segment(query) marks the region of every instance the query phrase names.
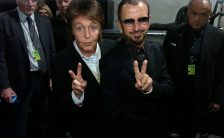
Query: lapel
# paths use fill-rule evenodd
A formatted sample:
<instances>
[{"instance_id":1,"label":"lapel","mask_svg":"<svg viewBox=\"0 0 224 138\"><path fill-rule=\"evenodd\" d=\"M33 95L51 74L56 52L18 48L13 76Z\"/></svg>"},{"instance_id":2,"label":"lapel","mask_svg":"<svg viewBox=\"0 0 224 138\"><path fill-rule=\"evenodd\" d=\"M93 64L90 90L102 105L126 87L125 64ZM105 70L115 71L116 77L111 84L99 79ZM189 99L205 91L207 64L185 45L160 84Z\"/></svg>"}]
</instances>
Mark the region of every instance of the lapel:
<instances>
[{"instance_id":1,"label":"lapel","mask_svg":"<svg viewBox=\"0 0 224 138\"><path fill-rule=\"evenodd\" d=\"M201 47L200 59L200 66L203 66L201 64L202 64L205 59L204 60L206 53L205 55L207 48L208 50L209 45L213 43L209 41L212 40L211 37L214 37L210 34L209 27L207 24L204 30L203 39Z\"/></svg>"},{"instance_id":2,"label":"lapel","mask_svg":"<svg viewBox=\"0 0 224 138\"><path fill-rule=\"evenodd\" d=\"M184 25L180 27L175 35L177 36L174 36L174 40L172 40L177 42L175 42L176 44L176 45L174 49L174 51L175 52L171 53L175 55L170 55L174 57L174 60L177 62L174 64L179 65L182 55L181 56L182 52L182 50L181 52L183 45L184 47L185 40L187 37L187 24L184 24ZM172 46L172 44L169 45Z\"/></svg>"},{"instance_id":3,"label":"lapel","mask_svg":"<svg viewBox=\"0 0 224 138\"><path fill-rule=\"evenodd\" d=\"M125 42L122 38L122 41L121 39L118 45L121 50L121 53L119 54L121 59L120 58L121 62L121 68L123 64L124 65L125 65L127 69L128 73L129 72L128 74L131 74L131 77L135 78L134 73L133 65L134 61L134 60L131 55L131 50L127 44L125 44Z\"/></svg>"},{"instance_id":4,"label":"lapel","mask_svg":"<svg viewBox=\"0 0 224 138\"><path fill-rule=\"evenodd\" d=\"M91 81L93 84L93 82L97 84L99 84L98 82L92 73L92 72L89 68L87 64L86 64L82 58L76 50L73 44L69 46L67 52L68 54L67 55L71 57L68 59L75 59L70 61L71 63L70 67L76 74L77 72L77 67L78 63L81 63L82 65L82 76L84 80Z\"/></svg>"},{"instance_id":5,"label":"lapel","mask_svg":"<svg viewBox=\"0 0 224 138\"><path fill-rule=\"evenodd\" d=\"M153 75L157 73L155 71L156 67L156 61L155 57L156 59L155 54L153 49L153 45L147 40L146 40L144 45L144 49L147 56L148 63L147 66L147 70L148 74L152 77L156 77L151 75Z\"/></svg>"},{"instance_id":6,"label":"lapel","mask_svg":"<svg viewBox=\"0 0 224 138\"><path fill-rule=\"evenodd\" d=\"M34 16L35 18L36 24L38 31L39 37L42 47L43 50L45 55L46 55L46 46L45 48L46 44L46 41L45 43L46 38L44 37L48 37L46 33L48 31L44 30L47 29L43 27L46 26L42 21L41 23L41 20L39 19L41 19L39 15L38 14L34 12Z\"/></svg>"},{"instance_id":7,"label":"lapel","mask_svg":"<svg viewBox=\"0 0 224 138\"><path fill-rule=\"evenodd\" d=\"M100 48L102 57L106 54L112 49L115 47L116 47L116 41L114 40L106 39L102 39L99 43Z\"/></svg>"},{"instance_id":8,"label":"lapel","mask_svg":"<svg viewBox=\"0 0 224 138\"><path fill-rule=\"evenodd\" d=\"M19 41L21 44L21 45L26 53L28 53L27 48L25 36L24 36L22 27L20 21L20 20L17 9L16 9L12 11L12 15L10 16L14 17L10 19L12 19L12 25L14 32L15 30L16 37L18 37Z\"/></svg>"}]
</instances>

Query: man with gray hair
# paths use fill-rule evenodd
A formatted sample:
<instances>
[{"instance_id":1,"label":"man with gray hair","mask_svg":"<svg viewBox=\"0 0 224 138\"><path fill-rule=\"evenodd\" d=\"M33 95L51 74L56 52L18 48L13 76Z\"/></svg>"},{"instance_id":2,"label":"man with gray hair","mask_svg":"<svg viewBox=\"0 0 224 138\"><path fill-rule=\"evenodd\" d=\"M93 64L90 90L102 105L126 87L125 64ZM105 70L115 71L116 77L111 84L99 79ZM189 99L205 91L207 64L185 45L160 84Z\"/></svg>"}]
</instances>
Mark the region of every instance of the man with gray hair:
<instances>
[{"instance_id":1,"label":"man with gray hair","mask_svg":"<svg viewBox=\"0 0 224 138\"><path fill-rule=\"evenodd\" d=\"M49 82L49 58L54 55L54 43L53 34L50 21L46 18L35 12L36 6L38 0L16 0L17 8L0 15L0 96L1 100L0 105L0 138L27 138L28 133L31 138L45 138L47 133L47 106Z\"/></svg>"},{"instance_id":2,"label":"man with gray hair","mask_svg":"<svg viewBox=\"0 0 224 138\"><path fill-rule=\"evenodd\" d=\"M224 62L222 61L224 58L224 32L208 24L208 21L211 14L211 2L208 0L190 0L188 6L188 23L173 27L169 29L165 38L163 46L166 58L168 70L175 85L176 90L172 106L173 108L174 117L172 121L172 125L175 121L175 128L182 137L191 138L195 137L196 133L208 133L211 129L211 124L209 124L212 115L220 110L224 103Z\"/></svg>"}]
</instances>

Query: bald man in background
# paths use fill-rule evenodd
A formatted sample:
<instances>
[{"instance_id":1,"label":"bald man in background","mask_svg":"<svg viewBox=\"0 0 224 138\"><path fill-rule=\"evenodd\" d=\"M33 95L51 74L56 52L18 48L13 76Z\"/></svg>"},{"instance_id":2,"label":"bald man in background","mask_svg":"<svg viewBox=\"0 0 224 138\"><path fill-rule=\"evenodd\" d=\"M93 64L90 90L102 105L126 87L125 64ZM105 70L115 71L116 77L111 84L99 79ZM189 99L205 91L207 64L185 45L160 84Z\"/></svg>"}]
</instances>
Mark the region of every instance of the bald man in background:
<instances>
[{"instance_id":1,"label":"bald man in background","mask_svg":"<svg viewBox=\"0 0 224 138\"><path fill-rule=\"evenodd\" d=\"M201 137L204 133L208 133L212 132L212 116L219 112L224 103L224 63L222 60L224 57L224 32L208 24L208 21L211 14L211 2L208 0L190 0L188 4L188 23L173 27L169 29L165 38L163 46L167 63L168 73L170 74L175 85L176 90L174 98L171 102L173 102L171 107L173 110L173 121L169 124L175 124L174 128L183 138L194 138L197 133L201 133Z\"/></svg>"}]
</instances>

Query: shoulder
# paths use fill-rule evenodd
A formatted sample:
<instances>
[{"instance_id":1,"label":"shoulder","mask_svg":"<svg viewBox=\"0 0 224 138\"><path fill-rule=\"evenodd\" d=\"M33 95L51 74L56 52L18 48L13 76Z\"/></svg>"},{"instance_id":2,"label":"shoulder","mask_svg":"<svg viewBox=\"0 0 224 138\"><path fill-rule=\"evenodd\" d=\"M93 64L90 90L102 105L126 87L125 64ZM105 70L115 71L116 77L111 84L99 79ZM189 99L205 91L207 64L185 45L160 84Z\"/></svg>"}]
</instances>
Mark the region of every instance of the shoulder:
<instances>
[{"instance_id":1,"label":"shoulder","mask_svg":"<svg viewBox=\"0 0 224 138\"><path fill-rule=\"evenodd\" d=\"M62 64L67 60L72 60L69 58L73 55L75 55L76 51L72 44L70 44L70 45L61 51L56 54L56 55L51 58L51 62L54 64L60 64L58 63Z\"/></svg>"},{"instance_id":2,"label":"shoulder","mask_svg":"<svg viewBox=\"0 0 224 138\"><path fill-rule=\"evenodd\" d=\"M103 56L102 60L109 61L107 60L112 61L119 60L120 56L122 52L121 51L122 47L120 42L118 41L113 40L111 48L108 50L107 48L107 51L105 55Z\"/></svg>"},{"instance_id":3,"label":"shoulder","mask_svg":"<svg viewBox=\"0 0 224 138\"><path fill-rule=\"evenodd\" d=\"M187 23L182 24L176 25L175 25L168 28L167 30L167 34L172 33L181 33L186 27L187 29Z\"/></svg>"},{"instance_id":4,"label":"shoulder","mask_svg":"<svg viewBox=\"0 0 224 138\"><path fill-rule=\"evenodd\" d=\"M18 18L18 13L16 9L12 10L6 12L0 13L0 20L3 21L9 21L16 18L17 16Z\"/></svg>"},{"instance_id":5,"label":"shoulder","mask_svg":"<svg viewBox=\"0 0 224 138\"><path fill-rule=\"evenodd\" d=\"M110 51L115 47L116 47L116 41L111 39L102 39L99 43L99 45L101 49L102 54L104 55Z\"/></svg>"},{"instance_id":6,"label":"shoulder","mask_svg":"<svg viewBox=\"0 0 224 138\"><path fill-rule=\"evenodd\" d=\"M55 16L51 19L52 25L52 26L56 26L61 24L61 18L60 14L59 14Z\"/></svg>"},{"instance_id":7,"label":"shoulder","mask_svg":"<svg viewBox=\"0 0 224 138\"><path fill-rule=\"evenodd\" d=\"M158 42L152 41L148 39L146 39L144 49L145 47L145 51L150 53L154 53L154 54L159 56L160 58L163 54L163 52L162 45Z\"/></svg>"},{"instance_id":8,"label":"shoulder","mask_svg":"<svg viewBox=\"0 0 224 138\"><path fill-rule=\"evenodd\" d=\"M159 42L153 41L148 38L145 40L145 48L158 49L162 46L161 45Z\"/></svg>"},{"instance_id":9,"label":"shoulder","mask_svg":"<svg viewBox=\"0 0 224 138\"><path fill-rule=\"evenodd\" d=\"M207 31L209 32L213 32L215 34L224 35L224 30L218 28L213 26L213 25L208 24L207 27Z\"/></svg>"},{"instance_id":10,"label":"shoulder","mask_svg":"<svg viewBox=\"0 0 224 138\"><path fill-rule=\"evenodd\" d=\"M40 14L36 12L34 13L35 17L36 20L40 20L40 22L42 22L43 24L47 24L45 23L50 24L50 19L48 17L40 15Z\"/></svg>"}]
</instances>

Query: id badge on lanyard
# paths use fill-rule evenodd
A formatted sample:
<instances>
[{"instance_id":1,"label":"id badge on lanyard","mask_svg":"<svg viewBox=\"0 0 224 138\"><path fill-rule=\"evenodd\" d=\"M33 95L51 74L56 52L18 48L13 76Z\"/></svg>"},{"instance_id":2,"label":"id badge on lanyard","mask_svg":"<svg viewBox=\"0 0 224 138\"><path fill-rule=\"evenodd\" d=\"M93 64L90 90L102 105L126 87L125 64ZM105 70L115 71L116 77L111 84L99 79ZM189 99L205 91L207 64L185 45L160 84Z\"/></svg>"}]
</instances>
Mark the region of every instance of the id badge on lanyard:
<instances>
[{"instance_id":1,"label":"id badge on lanyard","mask_svg":"<svg viewBox=\"0 0 224 138\"><path fill-rule=\"evenodd\" d=\"M195 74L195 64L189 64L188 67L188 76L196 75Z\"/></svg>"},{"instance_id":2,"label":"id badge on lanyard","mask_svg":"<svg viewBox=\"0 0 224 138\"><path fill-rule=\"evenodd\" d=\"M190 56L190 62L187 67L188 69L187 68L188 72L188 76L194 76L196 71L196 68L194 56Z\"/></svg>"},{"instance_id":3,"label":"id badge on lanyard","mask_svg":"<svg viewBox=\"0 0 224 138\"><path fill-rule=\"evenodd\" d=\"M35 61L40 61L41 60L39 52L36 50L35 49L32 53L32 57L33 56Z\"/></svg>"}]
</instances>

